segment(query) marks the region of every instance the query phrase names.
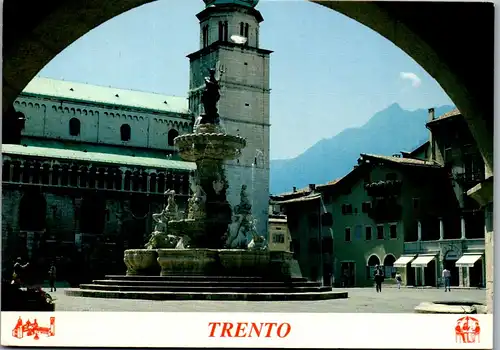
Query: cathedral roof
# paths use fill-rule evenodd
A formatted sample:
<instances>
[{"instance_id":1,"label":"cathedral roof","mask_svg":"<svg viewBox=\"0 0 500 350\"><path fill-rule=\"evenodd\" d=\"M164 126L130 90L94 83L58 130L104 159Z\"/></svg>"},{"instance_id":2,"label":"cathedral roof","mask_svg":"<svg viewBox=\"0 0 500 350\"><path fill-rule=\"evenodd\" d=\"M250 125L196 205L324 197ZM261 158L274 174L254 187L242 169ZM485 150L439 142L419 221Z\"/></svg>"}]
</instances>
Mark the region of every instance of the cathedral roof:
<instances>
[{"instance_id":1,"label":"cathedral roof","mask_svg":"<svg viewBox=\"0 0 500 350\"><path fill-rule=\"evenodd\" d=\"M2 155L24 156L25 157L57 159L69 161L77 161L95 164L110 164L120 166L129 166L140 167L148 169L163 169L185 171L194 171L196 168L196 163L167 159L163 159L143 157L137 157L124 155L105 153L79 151L75 150L54 148L6 144L2 144Z\"/></svg>"},{"instance_id":2,"label":"cathedral roof","mask_svg":"<svg viewBox=\"0 0 500 350\"><path fill-rule=\"evenodd\" d=\"M86 102L87 103L92 103L153 111L185 114L189 114L188 101L186 97L170 96L150 92L146 92L122 89L58 80L42 77L35 77L23 90L22 95L41 96L65 100Z\"/></svg>"}]
</instances>

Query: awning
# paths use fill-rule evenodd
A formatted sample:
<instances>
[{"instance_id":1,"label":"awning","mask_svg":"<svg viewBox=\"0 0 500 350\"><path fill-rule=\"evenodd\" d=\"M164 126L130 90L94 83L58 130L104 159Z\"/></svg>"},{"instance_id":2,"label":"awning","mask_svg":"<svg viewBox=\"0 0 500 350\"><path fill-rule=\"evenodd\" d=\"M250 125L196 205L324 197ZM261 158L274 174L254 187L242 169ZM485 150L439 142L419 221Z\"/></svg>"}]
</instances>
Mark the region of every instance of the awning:
<instances>
[{"instance_id":1,"label":"awning","mask_svg":"<svg viewBox=\"0 0 500 350\"><path fill-rule=\"evenodd\" d=\"M407 255L403 255L394 262L393 266L396 267L406 267L409 262L412 261L415 257L415 255L410 255L412 256Z\"/></svg>"},{"instance_id":2,"label":"awning","mask_svg":"<svg viewBox=\"0 0 500 350\"><path fill-rule=\"evenodd\" d=\"M472 254L468 255L464 255L457 261L456 262L456 267L473 267L476 261L477 261L483 256L481 255Z\"/></svg>"},{"instance_id":3,"label":"awning","mask_svg":"<svg viewBox=\"0 0 500 350\"><path fill-rule=\"evenodd\" d=\"M417 257L411 264L412 267L426 267L430 261L431 262L435 257L435 255L421 255Z\"/></svg>"}]
</instances>

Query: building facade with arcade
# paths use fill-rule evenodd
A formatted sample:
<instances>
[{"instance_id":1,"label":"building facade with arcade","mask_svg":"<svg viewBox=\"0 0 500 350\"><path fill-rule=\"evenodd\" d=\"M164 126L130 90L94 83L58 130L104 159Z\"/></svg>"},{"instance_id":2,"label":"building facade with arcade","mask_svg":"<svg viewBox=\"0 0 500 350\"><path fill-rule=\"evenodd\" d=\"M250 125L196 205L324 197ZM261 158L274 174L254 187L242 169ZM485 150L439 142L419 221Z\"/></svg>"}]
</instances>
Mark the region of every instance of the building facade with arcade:
<instances>
[{"instance_id":1,"label":"building facade with arcade","mask_svg":"<svg viewBox=\"0 0 500 350\"><path fill-rule=\"evenodd\" d=\"M36 77L15 101L14 106L20 118L25 120L20 144L2 144L2 226L3 266L9 266L15 257L20 256L37 264L45 272L50 261L57 260L59 278L66 279L87 272L91 275L99 271L110 273L122 272L123 249L142 247L151 233L151 214L162 210L165 190L176 190L181 208L187 200L190 173L196 169L194 164L178 160L172 139L191 130L192 116L189 112L186 99L176 97L69 82ZM77 271L85 265L85 271Z\"/></svg>"}]
</instances>

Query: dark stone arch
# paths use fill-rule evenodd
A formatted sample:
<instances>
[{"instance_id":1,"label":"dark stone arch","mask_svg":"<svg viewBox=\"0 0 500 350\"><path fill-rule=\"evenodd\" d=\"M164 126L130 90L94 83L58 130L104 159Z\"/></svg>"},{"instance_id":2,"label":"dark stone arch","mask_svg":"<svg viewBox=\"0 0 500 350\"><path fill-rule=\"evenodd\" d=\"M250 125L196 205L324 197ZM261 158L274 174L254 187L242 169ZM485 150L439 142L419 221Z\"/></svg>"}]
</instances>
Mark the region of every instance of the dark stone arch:
<instances>
[{"instance_id":1,"label":"dark stone arch","mask_svg":"<svg viewBox=\"0 0 500 350\"><path fill-rule=\"evenodd\" d=\"M34 190L30 191L28 189L24 194L20 201L19 218L19 226L21 231L43 231L46 227L46 218L47 204L45 199L43 195L39 192Z\"/></svg>"},{"instance_id":2,"label":"dark stone arch","mask_svg":"<svg viewBox=\"0 0 500 350\"><path fill-rule=\"evenodd\" d=\"M106 211L106 205L105 198L99 193L91 193L86 195L83 199L80 210L80 232L84 233L97 234L102 234L104 230L105 225Z\"/></svg>"},{"instance_id":3,"label":"dark stone arch","mask_svg":"<svg viewBox=\"0 0 500 350\"><path fill-rule=\"evenodd\" d=\"M154 172L150 174L149 192L153 193L157 192L157 176Z\"/></svg>"},{"instance_id":4,"label":"dark stone arch","mask_svg":"<svg viewBox=\"0 0 500 350\"><path fill-rule=\"evenodd\" d=\"M174 140L179 134L179 132L175 129L171 129L168 133L168 146L174 146Z\"/></svg>"},{"instance_id":5,"label":"dark stone arch","mask_svg":"<svg viewBox=\"0 0 500 350\"><path fill-rule=\"evenodd\" d=\"M123 190L126 191L130 191L131 189L132 172L129 170L128 169L125 173L124 177L124 186Z\"/></svg>"},{"instance_id":6,"label":"dark stone arch","mask_svg":"<svg viewBox=\"0 0 500 350\"><path fill-rule=\"evenodd\" d=\"M2 181L5 182L9 182L12 180L11 175L11 168L12 162L9 160L4 160L2 166Z\"/></svg>"}]
</instances>

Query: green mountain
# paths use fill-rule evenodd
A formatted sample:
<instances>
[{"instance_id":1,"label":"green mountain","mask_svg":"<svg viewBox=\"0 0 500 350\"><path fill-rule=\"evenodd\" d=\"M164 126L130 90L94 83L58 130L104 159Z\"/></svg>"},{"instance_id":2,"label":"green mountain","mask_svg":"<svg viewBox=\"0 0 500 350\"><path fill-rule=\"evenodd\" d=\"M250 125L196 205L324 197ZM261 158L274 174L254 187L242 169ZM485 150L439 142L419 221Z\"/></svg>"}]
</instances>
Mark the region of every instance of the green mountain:
<instances>
[{"instance_id":1,"label":"green mountain","mask_svg":"<svg viewBox=\"0 0 500 350\"><path fill-rule=\"evenodd\" d=\"M377 113L362 127L345 129L334 137L319 141L296 158L284 160L271 160L270 169L270 189L272 194L276 194L291 191L294 185L298 188L304 187L311 183L320 184L343 176L351 171L361 153L367 153L385 155L389 156L404 151L410 151L428 140L429 132L425 125L428 119L428 112L425 108L412 111L402 109L398 104L394 104ZM453 109L453 106L442 106L435 109L435 115L439 116Z\"/></svg>"}]
</instances>

